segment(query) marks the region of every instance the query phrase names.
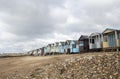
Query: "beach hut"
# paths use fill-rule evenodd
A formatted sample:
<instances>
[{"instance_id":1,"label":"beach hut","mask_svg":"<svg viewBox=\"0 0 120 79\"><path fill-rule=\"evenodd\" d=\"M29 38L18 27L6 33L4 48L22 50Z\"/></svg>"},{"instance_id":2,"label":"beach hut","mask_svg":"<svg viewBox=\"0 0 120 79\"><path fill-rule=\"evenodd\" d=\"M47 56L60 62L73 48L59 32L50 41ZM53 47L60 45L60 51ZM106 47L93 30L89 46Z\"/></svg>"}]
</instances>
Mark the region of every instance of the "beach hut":
<instances>
[{"instance_id":1,"label":"beach hut","mask_svg":"<svg viewBox=\"0 0 120 79\"><path fill-rule=\"evenodd\" d=\"M44 54L44 47L42 47L41 50L41 56L45 55Z\"/></svg>"},{"instance_id":2,"label":"beach hut","mask_svg":"<svg viewBox=\"0 0 120 79\"><path fill-rule=\"evenodd\" d=\"M100 33L92 33L89 37L89 49L91 52L96 51L101 51L102 49L102 34Z\"/></svg>"},{"instance_id":3,"label":"beach hut","mask_svg":"<svg viewBox=\"0 0 120 79\"><path fill-rule=\"evenodd\" d=\"M55 47L55 43L54 43L52 44L51 45L51 54L55 54L56 50Z\"/></svg>"},{"instance_id":4,"label":"beach hut","mask_svg":"<svg viewBox=\"0 0 120 79\"><path fill-rule=\"evenodd\" d=\"M44 55L48 55L47 51L47 47L48 46L44 47Z\"/></svg>"},{"instance_id":5,"label":"beach hut","mask_svg":"<svg viewBox=\"0 0 120 79\"><path fill-rule=\"evenodd\" d=\"M88 52L89 50L89 37L86 35L81 35L79 39L78 38L79 48L80 53L84 52Z\"/></svg>"},{"instance_id":6,"label":"beach hut","mask_svg":"<svg viewBox=\"0 0 120 79\"><path fill-rule=\"evenodd\" d=\"M38 56L38 53L39 49L35 49L34 52L34 56Z\"/></svg>"},{"instance_id":7,"label":"beach hut","mask_svg":"<svg viewBox=\"0 0 120 79\"><path fill-rule=\"evenodd\" d=\"M38 51L38 56L41 56L41 52L42 50L41 49L43 48L39 48Z\"/></svg>"},{"instance_id":8,"label":"beach hut","mask_svg":"<svg viewBox=\"0 0 120 79\"><path fill-rule=\"evenodd\" d=\"M36 52L37 51L33 50L32 51L31 55L35 56Z\"/></svg>"},{"instance_id":9,"label":"beach hut","mask_svg":"<svg viewBox=\"0 0 120 79\"><path fill-rule=\"evenodd\" d=\"M34 56L32 55L34 55L34 50L32 50L30 55Z\"/></svg>"},{"instance_id":10,"label":"beach hut","mask_svg":"<svg viewBox=\"0 0 120 79\"><path fill-rule=\"evenodd\" d=\"M30 55L31 55L32 51L28 51L27 54Z\"/></svg>"},{"instance_id":11,"label":"beach hut","mask_svg":"<svg viewBox=\"0 0 120 79\"><path fill-rule=\"evenodd\" d=\"M65 47L65 53L69 54L72 53L78 53L79 52L78 41L76 40L67 40L65 43L64 49Z\"/></svg>"},{"instance_id":12,"label":"beach hut","mask_svg":"<svg viewBox=\"0 0 120 79\"><path fill-rule=\"evenodd\" d=\"M79 53L79 49L78 42L77 40L71 40L70 45L70 53L74 53L72 54L76 53Z\"/></svg>"},{"instance_id":13,"label":"beach hut","mask_svg":"<svg viewBox=\"0 0 120 79\"><path fill-rule=\"evenodd\" d=\"M102 34L103 34L103 49L104 51L109 49L110 51L110 49L113 50L118 50L116 51L120 50L120 30L107 28L107 29L104 30Z\"/></svg>"},{"instance_id":14,"label":"beach hut","mask_svg":"<svg viewBox=\"0 0 120 79\"><path fill-rule=\"evenodd\" d=\"M49 54L50 56L51 52L51 44L48 44L47 47L47 54Z\"/></svg>"},{"instance_id":15,"label":"beach hut","mask_svg":"<svg viewBox=\"0 0 120 79\"><path fill-rule=\"evenodd\" d=\"M65 43L65 47L64 45L65 52L66 54L70 54L70 46L71 40L66 40Z\"/></svg>"},{"instance_id":16,"label":"beach hut","mask_svg":"<svg viewBox=\"0 0 120 79\"><path fill-rule=\"evenodd\" d=\"M58 54L59 52L59 42L56 42L54 45L55 54Z\"/></svg>"},{"instance_id":17,"label":"beach hut","mask_svg":"<svg viewBox=\"0 0 120 79\"><path fill-rule=\"evenodd\" d=\"M65 42L59 42L59 48L58 46L59 50L60 55L61 54L65 53Z\"/></svg>"}]
</instances>

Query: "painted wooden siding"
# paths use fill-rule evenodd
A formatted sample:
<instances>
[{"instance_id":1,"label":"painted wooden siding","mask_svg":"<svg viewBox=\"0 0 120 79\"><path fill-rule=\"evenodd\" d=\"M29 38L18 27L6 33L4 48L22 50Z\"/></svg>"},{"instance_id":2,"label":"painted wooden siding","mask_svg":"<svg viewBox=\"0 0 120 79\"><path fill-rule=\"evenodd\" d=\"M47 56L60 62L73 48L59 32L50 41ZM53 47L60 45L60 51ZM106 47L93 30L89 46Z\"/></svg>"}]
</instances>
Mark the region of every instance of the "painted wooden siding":
<instances>
[{"instance_id":1,"label":"painted wooden siding","mask_svg":"<svg viewBox=\"0 0 120 79\"><path fill-rule=\"evenodd\" d=\"M89 49L97 49L102 48L102 34L98 33L92 33L89 38Z\"/></svg>"},{"instance_id":2,"label":"painted wooden siding","mask_svg":"<svg viewBox=\"0 0 120 79\"><path fill-rule=\"evenodd\" d=\"M119 39L115 36L119 36L114 34L116 33L114 31L113 33L107 34L107 41L104 41L103 44L103 48L110 47L118 47L119 45Z\"/></svg>"},{"instance_id":3,"label":"painted wooden siding","mask_svg":"<svg viewBox=\"0 0 120 79\"><path fill-rule=\"evenodd\" d=\"M65 46L61 44L60 43L59 49L59 53L65 53Z\"/></svg>"},{"instance_id":4,"label":"painted wooden siding","mask_svg":"<svg viewBox=\"0 0 120 79\"><path fill-rule=\"evenodd\" d=\"M108 41L109 47L115 47L116 46L116 42L115 35L114 33L110 34L108 36Z\"/></svg>"},{"instance_id":5,"label":"painted wooden siding","mask_svg":"<svg viewBox=\"0 0 120 79\"><path fill-rule=\"evenodd\" d=\"M118 34L118 41L117 39L119 47L120 47L120 31Z\"/></svg>"},{"instance_id":6,"label":"painted wooden siding","mask_svg":"<svg viewBox=\"0 0 120 79\"><path fill-rule=\"evenodd\" d=\"M42 52L41 48L40 48L38 52L38 53L40 57Z\"/></svg>"},{"instance_id":7,"label":"painted wooden siding","mask_svg":"<svg viewBox=\"0 0 120 79\"><path fill-rule=\"evenodd\" d=\"M72 53L79 53L79 48L71 48L70 51Z\"/></svg>"},{"instance_id":8,"label":"painted wooden siding","mask_svg":"<svg viewBox=\"0 0 120 79\"><path fill-rule=\"evenodd\" d=\"M119 41L120 43L119 38L119 31L117 30L113 30L111 31L106 33L106 32L103 33L103 37L105 40L105 37L107 37L107 41L104 40L103 42L103 48L110 47L119 47L120 45ZM110 30L105 30L108 31Z\"/></svg>"},{"instance_id":9,"label":"painted wooden siding","mask_svg":"<svg viewBox=\"0 0 120 79\"><path fill-rule=\"evenodd\" d=\"M65 53L70 53L70 44L71 40L67 40L65 43L64 50L65 48Z\"/></svg>"},{"instance_id":10,"label":"painted wooden siding","mask_svg":"<svg viewBox=\"0 0 120 79\"><path fill-rule=\"evenodd\" d=\"M82 41L79 42L81 43L82 42L84 43L80 44L80 49L79 47L81 53L82 52L87 52L89 49L89 41L90 40L86 39Z\"/></svg>"},{"instance_id":11,"label":"painted wooden siding","mask_svg":"<svg viewBox=\"0 0 120 79\"><path fill-rule=\"evenodd\" d=\"M105 48L109 47L108 42L103 42L103 48Z\"/></svg>"},{"instance_id":12,"label":"painted wooden siding","mask_svg":"<svg viewBox=\"0 0 120 79\"><path fill-rule=\"evenodd\" d=\"M107 30L103 33L108 33L113 32L111 30Z\"/></svg>"},{"instance_id":13,"label":"painted wooden siding","mask_svg":"<svg viewBox=\"0 0 120 79\"><path fill-rule=\"evenodd\" d=\"M70 43L70 53L79 53L79 49L77 43L79 41L75 40L72 40Z\"/></svg>"},{"instance_id":14,"label":"painted wooden siding","mask_svg":"<svg viewBox=\"0 0 120 79\"><path fill-rule=\"evenodd\" d=\"M61 50L64 50L64 45L62 45L61 41L58 46L58 49L59 53L63 53L65 52Z\"/></svg>"}]
</instances>

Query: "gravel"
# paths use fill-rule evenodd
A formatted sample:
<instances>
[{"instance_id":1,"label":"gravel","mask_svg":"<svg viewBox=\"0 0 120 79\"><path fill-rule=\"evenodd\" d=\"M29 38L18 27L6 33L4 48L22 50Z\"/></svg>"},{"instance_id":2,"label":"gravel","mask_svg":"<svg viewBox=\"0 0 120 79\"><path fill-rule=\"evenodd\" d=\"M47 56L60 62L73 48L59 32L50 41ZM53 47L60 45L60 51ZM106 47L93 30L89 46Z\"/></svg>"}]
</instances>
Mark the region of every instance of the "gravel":
<instances>
[{"instance_id":1,"label":"gravel","mask_svg":"<svg viewBox=\"0 0 120 79\"><path fill-rule=\"evenodd\" d=\"M120 79L120 53L116 52L111 54L108 53L100 55L94 55L90 54L92 55L80 56L81 55L67 59L61 62L58 62L54 64L50 64L43 67L38 68L31 74L29 79Z\"/></svg>"}]
</instances>

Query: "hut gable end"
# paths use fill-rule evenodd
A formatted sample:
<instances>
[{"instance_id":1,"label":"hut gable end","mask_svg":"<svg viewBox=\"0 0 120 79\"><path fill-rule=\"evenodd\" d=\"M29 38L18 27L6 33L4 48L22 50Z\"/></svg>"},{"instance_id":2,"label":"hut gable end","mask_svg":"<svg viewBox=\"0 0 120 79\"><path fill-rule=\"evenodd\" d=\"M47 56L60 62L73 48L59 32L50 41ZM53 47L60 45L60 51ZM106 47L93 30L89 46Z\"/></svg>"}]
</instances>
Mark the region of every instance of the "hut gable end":
<instances>
[{"instance_id":1,"label":"hut gable end","mask_svg":"<svg viewBox=\"0 0 120 79\"><path fill-rule=\"evenodd\" d=\"M104 33L102 34L109 33L115 31L115 29L112 29L108 28L102 32Z\"/></svg>"},{"instance_id":2,"label":"hut gable end","mask_svg":"<svg viewBox=\"0 0 120 79\"><path fill-rule=\"evenodd\" d=\"M81 35L79 39L79 41L83 40L88 39L88 36L86 35Z\"/></svg>"}]
</instances>

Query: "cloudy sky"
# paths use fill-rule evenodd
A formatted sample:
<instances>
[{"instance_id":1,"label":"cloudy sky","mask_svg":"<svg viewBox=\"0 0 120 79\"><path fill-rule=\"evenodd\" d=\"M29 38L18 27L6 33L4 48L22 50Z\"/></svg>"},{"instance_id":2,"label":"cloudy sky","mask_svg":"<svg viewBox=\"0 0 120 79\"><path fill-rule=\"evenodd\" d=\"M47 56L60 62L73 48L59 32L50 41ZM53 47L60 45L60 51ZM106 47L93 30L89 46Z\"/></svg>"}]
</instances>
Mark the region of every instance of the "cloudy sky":
<instances>
[{"instance_id":1,"label":"cloudy sky","mask_svg":"<svg viewBox=\"0 0 120 79\"><path fill-rule=\"evenodd\" d=\"M33 49L39 48L48 44L48 43L52 43L58 41L62 41L70 39L78 39L81 34L88 34L88 35L93 32L102 32L104 29L109 28L115 28L120 29L120 0L0 0L0 53L17 52L24 52Z\"/></svg>"}]
</instances>

